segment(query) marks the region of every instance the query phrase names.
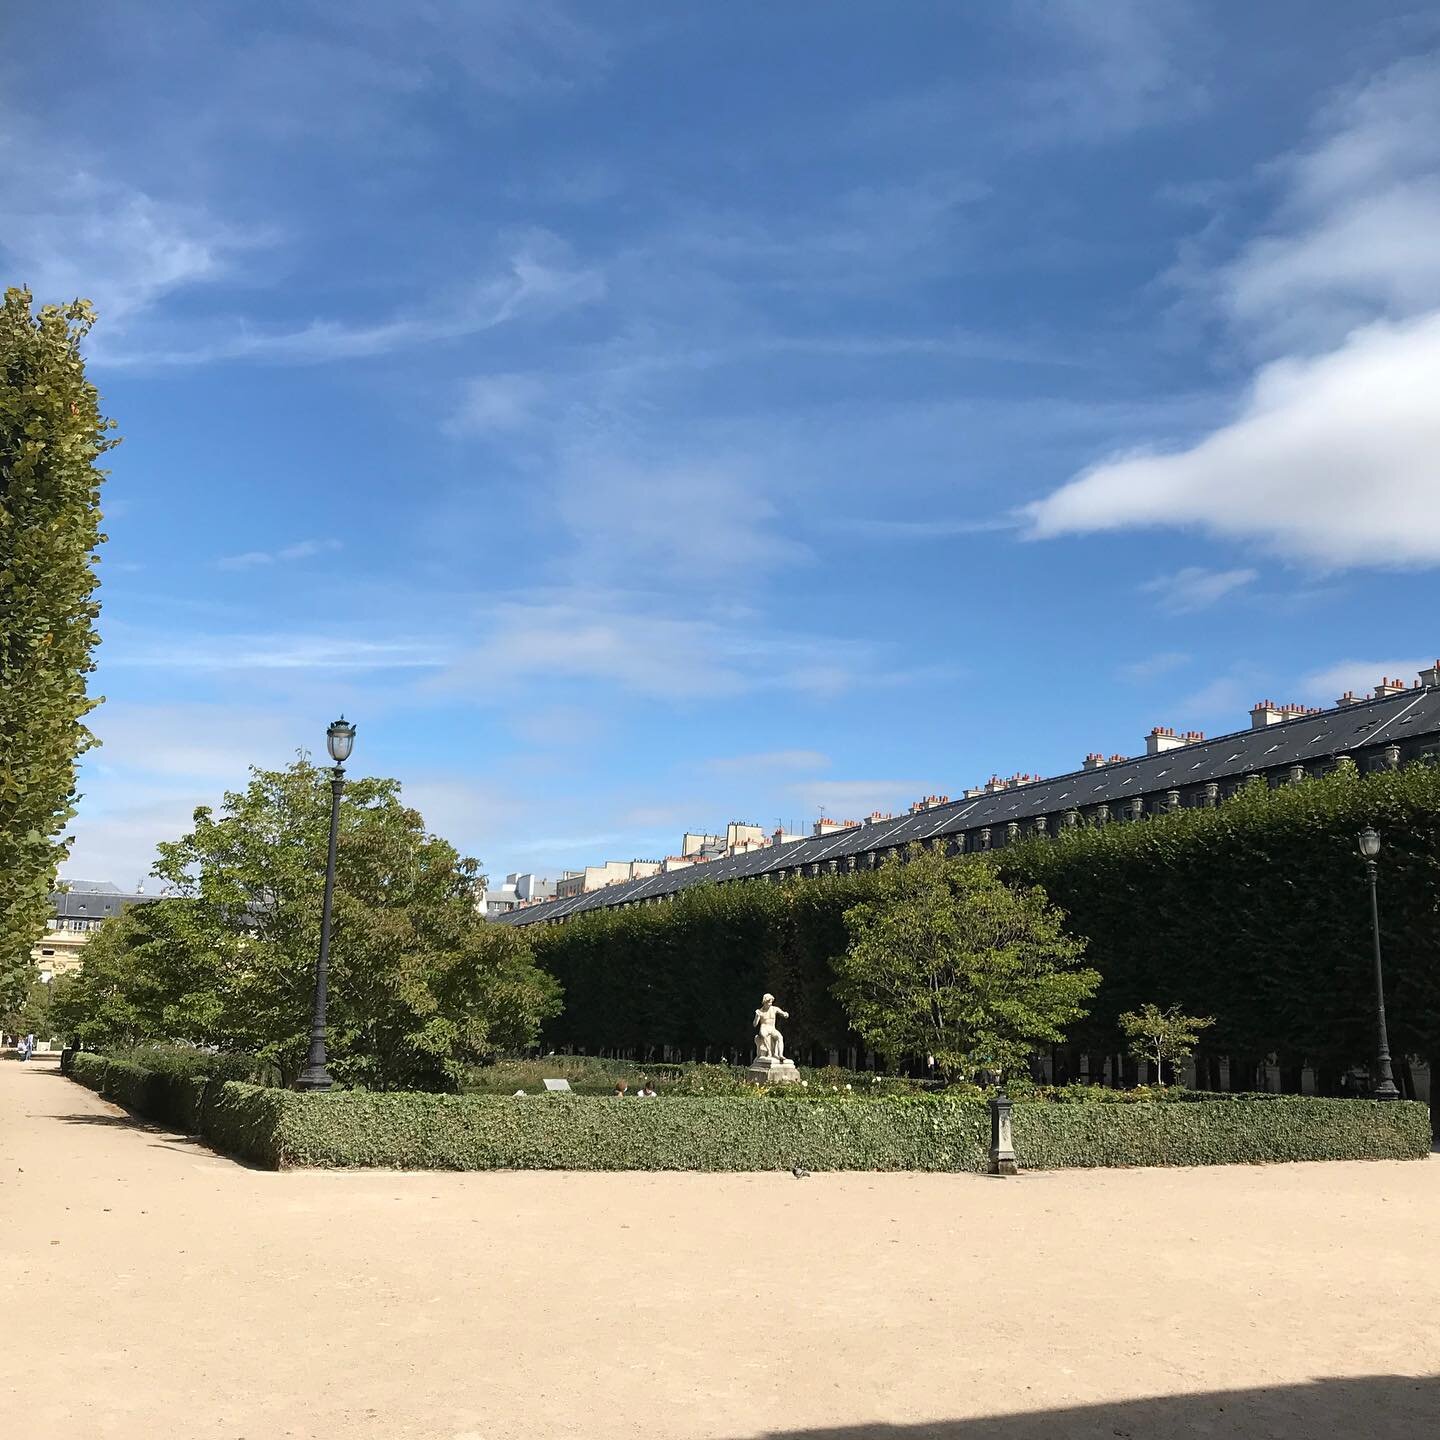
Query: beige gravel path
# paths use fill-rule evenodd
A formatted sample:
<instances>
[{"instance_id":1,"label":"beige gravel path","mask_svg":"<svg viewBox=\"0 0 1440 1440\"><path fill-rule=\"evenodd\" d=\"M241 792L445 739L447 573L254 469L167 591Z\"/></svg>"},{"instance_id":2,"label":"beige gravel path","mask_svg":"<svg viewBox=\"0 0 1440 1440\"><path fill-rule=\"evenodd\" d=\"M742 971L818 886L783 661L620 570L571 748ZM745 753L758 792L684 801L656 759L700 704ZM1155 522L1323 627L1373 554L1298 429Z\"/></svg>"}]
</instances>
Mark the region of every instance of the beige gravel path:
<instances>
[{"instance_id":1,"label":"beige gravel path","mask_svg":"<svg viewBox=\"0 0 1440 1440\"><path fill-rule=\"evenodd\" d=\"M0 1064L0 1412L12 1433L110 1437L484 1437L809 1437L813 1440L1018 1440L1032 1436L1440 1437L1440 1359L1440 1162L1036 1174L1005 1182L967 1176L761 1175L262 1173L219 1158L191 1141L142 1126L41 1062Z\"/></svg>"}]
</instances>

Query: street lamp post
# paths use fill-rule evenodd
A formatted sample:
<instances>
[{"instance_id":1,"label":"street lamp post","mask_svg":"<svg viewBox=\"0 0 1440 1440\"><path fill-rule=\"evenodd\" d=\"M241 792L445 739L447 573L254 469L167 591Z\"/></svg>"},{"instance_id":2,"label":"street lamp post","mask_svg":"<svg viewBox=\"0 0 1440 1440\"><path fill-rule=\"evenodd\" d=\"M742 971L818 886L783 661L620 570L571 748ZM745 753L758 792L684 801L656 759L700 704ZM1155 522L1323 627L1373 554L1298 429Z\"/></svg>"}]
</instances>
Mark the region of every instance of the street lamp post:
<instances>
[{"instance_id":1,"label":"street lamp post","mask_svg":"<svg viewBox=\"0 0 1440 1440\"><path fill-rule=\"evenodd\" d=\"M1385 1008L1378 901L1378 869L1376 860L1381 848L1381 837L1372 827L1367 827L1358 837L1359 849L1367 867L1371 906L1378 1032L1377 1082L1373 1098L1383 1101L1399 1100L1400 1096L1393 1079L1392 1064L1389 1048Z\"/></svg>"},{"instance_id":2,"label":"street lamp post","mask_svg":"<svg viewBox=\"0 0 1440 1440\"><path fill-rule=\"evenodd\" d=\"M326 1030L328 962L340 805L344 784L344 761L348 759L354 744L355 726L342 717L327 728L327 747L334 764L331 782L332 796L320 939L314 993L311 1033L306 1064L296 1083L298 1091L327 1091L334 1083L327 1067Z\"/></svg>"}]
</instances>

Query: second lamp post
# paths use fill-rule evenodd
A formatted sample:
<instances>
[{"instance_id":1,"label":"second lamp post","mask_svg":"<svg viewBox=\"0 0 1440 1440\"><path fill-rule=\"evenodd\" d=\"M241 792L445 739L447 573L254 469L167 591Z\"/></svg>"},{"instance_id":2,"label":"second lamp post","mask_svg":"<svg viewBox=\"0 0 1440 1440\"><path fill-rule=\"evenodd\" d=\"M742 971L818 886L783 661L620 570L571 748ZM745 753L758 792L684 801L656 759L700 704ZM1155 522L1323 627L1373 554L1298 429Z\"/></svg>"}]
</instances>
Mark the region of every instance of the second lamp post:
<instances>
[{"instance_id":1,"label":"second lamp post","mask_svg":"<svg viewBox=\"0 0 1440 1440\"><path fill-rule=\"evenodd\" d=\"M1358 837L1360 853L1366 862L1370 892L1378 1032L1377 1082L1374 1092L1375 1099L1383 1101L1399 1100L1400 1096L1394 1081L1389 1047L1385 1007L1378 905L1378 869L1376 861L1381 848L1381 837L1372 827L1367 827Z\"/></svg>"},{"instance_id":2,"label":"second lamp post","mask_svg":"<svg viewBox=\"0 0 1440 1440\"><path fill-rule=\"evenodd\" d=\"M315 981L311 1032L306 1065L296 1083L300 1091L326 1091L334 1084L327 1065L326 1034L328 960L340 806L344 783L344 763L349 757L354 744L355 726L342 717L327 728L327 747L334 764L331 781L332 795L320 938Z\"/></svg>"}]
</instances>

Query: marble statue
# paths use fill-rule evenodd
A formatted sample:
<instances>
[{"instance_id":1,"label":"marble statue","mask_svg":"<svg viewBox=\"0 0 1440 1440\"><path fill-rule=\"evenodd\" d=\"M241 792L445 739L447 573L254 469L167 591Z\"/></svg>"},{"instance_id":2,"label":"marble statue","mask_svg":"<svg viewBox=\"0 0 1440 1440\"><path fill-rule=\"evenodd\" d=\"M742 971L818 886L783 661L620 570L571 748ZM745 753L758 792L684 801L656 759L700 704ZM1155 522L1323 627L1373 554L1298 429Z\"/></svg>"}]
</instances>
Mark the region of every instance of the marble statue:
<instances>
[{"instance_id":1,"label":"marble statue","mask_svg":"<svg viewBox=\"0 0 1440 1440\"><path fill-rule=\"evenodd\" d=\"M754 1013L755 1041L755 1056L749 1068L752 1076L767 1083L796 1080L799 1075L793 1062L785 1058L783 1037L776 1023L778 1018L789 1019L789 1013L777 1006L773 995L767 993L763 996L760 1007Z\"/></svg>"},{"instance_id":2,"label":"marble statue","mask_svg":"<svg viewBox=\"0 0 1440 1440\"><path fill-rule=\"evenodd\" d=\"M765 1058L778 1063L784 1060L783 1036L776 1026L776 1017L789 1019L788 1013L775 1004L774 996L767 993L763 996L760 1008L755 1011L754 1024L758 1032L755 1038L757 1060Z\"/></svg>"}]
</instances>

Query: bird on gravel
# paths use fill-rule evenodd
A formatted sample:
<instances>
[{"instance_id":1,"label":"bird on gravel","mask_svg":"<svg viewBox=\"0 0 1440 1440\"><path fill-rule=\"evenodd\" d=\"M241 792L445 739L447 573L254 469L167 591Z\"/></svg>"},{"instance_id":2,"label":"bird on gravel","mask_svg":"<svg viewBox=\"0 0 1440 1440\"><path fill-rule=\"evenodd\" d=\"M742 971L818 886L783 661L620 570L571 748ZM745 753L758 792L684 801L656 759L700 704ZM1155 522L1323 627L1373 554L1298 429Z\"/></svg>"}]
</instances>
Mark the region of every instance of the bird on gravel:
<instances>
[{"instance_id":1,"label":"bird on gravel","mask_svg":"<svg viewBox=\"0 0 1440 1440\"><path fill-rule=\"evenodd\" d=\"M811 1172L798 1163L792 1166L791 1174L798 1179L809 1178Z\"/></svg>"}]
</instances>

